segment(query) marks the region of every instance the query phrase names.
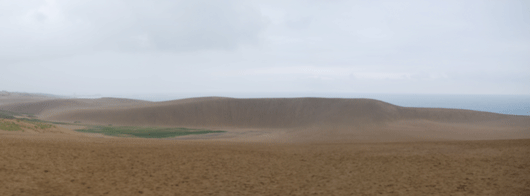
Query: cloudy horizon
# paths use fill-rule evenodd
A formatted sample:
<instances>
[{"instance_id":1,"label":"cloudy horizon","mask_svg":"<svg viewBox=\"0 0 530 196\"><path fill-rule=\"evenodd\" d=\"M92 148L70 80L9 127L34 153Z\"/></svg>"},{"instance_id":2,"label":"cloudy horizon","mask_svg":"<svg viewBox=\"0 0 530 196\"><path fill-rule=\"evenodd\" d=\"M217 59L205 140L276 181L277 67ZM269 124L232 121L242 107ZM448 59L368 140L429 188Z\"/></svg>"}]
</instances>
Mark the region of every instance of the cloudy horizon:
<instances>
[{"instance_id":1,"label":"cloudy horizon","mask_svg":"<svg viewBox=\"0 0 530 196\"><path fill-rule=\"evenodd\" d=\"M341 93L447 94L530 94L530 3L526 1L281 1L134 1L112 0L88 1L34 0L30 1L0 1L0 90L71 95L194 94L216 96L243 93L314 94Z\"/></svg>"}]
</instances>

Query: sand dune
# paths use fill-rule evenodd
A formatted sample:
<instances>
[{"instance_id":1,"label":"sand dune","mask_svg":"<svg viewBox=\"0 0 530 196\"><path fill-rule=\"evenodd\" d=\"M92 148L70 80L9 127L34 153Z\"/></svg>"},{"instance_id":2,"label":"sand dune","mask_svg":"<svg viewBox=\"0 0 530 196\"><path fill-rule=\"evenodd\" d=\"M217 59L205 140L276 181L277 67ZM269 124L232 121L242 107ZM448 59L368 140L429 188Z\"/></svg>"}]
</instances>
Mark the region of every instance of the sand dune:
<instances>
[{"instance_id":1,"label":"sand dune","mask_svg":"<svg viewBox=\"0 0 530 196\"><path fill-rule=\"evenodd\" d=\"M32 114L44 117L51 115L55 115L59 114L63 112L81 110L81 109L98 108L114 108L122 106L142 105L151 102L145 101L128 99L114 98L101 98L99 99L57 99L38 101L25 102L19 103L5 104L0 107L0 109L14 112Z\"/></svg>"},{"instance_id":2,"label":"sand dune","mask_svg":"<svg viewBox=\"0 0 530 196\"><path fill-rule=\"evenodd\" d=\"M56 120L85 120L104 123L143 125L194 126L211 126L257 128L290 128L324 123L343 124L361 124L389 120L395 116L396 106L373 100L323 99L310 98L292 99L242 99L220 98L211 98L183 101L166 102L138 107L115 109L103 109L66 112L49 118Z\"/></svg>"},{"instance_id":3,"label":"sand dune","mask_svg":"<svg viewBox=\"0 0 530 196\"><path fill-rule=\"evenodd\" d=\"M17 103L24 103L41 101L55 99L59 98L60 97L52 95L44 94L40 94L24 93L14 92L0 91L0 105L10 104Z\"/></svg>"},{"instance_id":4,"label":"sand dune","mask_svg":"<svg viewBox=\"0 0 530 196\"><path fill-rule=\"evenodd\" d=\"M307 142L350 142L363 141L372 142L442 140L510 139L521 139L530 138L530 117L526 116L507 115L467 110L434 108L418 108L402 107L371 99L294 98L240 99L217 97L203 97L161 102L151 102L135 100L111 98L91 99L61 99L2 105L0 109L18 112L36 114L42 119L54 121L71 122L79 121L90 124L108 124L130 126L153 126L186 127L221 129L229 132L212 138L217 139L256 141ZM195 139L200 139L204 136L195 136Z\"/></svg>"},{"instance_id":5,"label":"sand dune","mask_svg":"<svg viewBox=\"0 0 530 196\"><path fill-rule=\"evenodd\" d=\"M41 107L40 114L48 120L72 122L79 121L86 123L147 126L169 126L214 128L228 130L238 130L258 132L262 134L247 135L253 140L260 140L264 138L269 140L280 139L294 141L387 141L477 139L513 139L530 138L530 117L499 114L466 110L425 108L412 108L402 107L376 100L368 99L288 98L264 99L241 99L210 97L151 103L128 101L130 105L124 104L118 100L97 100L90 104L94 107L88 107L89 103L76 100L57 100L37 103L33 108L39 108L44 103L55 103L56 107ZM103 103L107 104L118 103L118 107L106 108L102 105L94 106ZM69 108L57 112L57 108ZM70 105L75 105L79 108L72 109ZM48 110L55 111L52 116Z\"/></svg>"},{"instance_id":6,"label":"sand dune","mask_svg":"<svg viewBox=\"0 0 530 196\"><path fill-rule=\"evenodd\" d=\"M515 116L466 110L450 109L412 108L401 107L380 101L369 99L336 99L314 98L272 99L244 99L222 98L199 98L149 104L137 106L108 109L100 108L96 110L70 111L50 117L50 119L61 120L85 120L104 123L147 125L165 125L172 126L176 125L189 126L227 126L257 128L287 128L325 124L336 125L359 125L374 124L402 120L426 120L451 123L479 123L499 121L507 121L529 120L527 116Z\"/></svg>"},{"instance_id":7,"label":"sand dune","mask_svg":"<svg viewBox=\"0 0 530 196\"><path fill-rule=\"evenodd\" d=\"M529 195L529 166L530 139L530 117L506 115L465 110L401 107L371 99L333 99L311 98L281 99L240 99L209 97L160 102L111 99L85 100L56 100L19 104L8 104L5 109L34 112L44 119L62 121L80 121L101 124L156 126L212 127L227 130L226 134L215 136L197 136L174 139L152 139L107 137L76 132L63 125L47 129L31 129L31 123L8 120L4 121L22 123L28 130L22 131L0 131L0 185L0 195ZM496 139L495 141L450 141L446 140L479 140Z\"/></svg>"}]
</instances>

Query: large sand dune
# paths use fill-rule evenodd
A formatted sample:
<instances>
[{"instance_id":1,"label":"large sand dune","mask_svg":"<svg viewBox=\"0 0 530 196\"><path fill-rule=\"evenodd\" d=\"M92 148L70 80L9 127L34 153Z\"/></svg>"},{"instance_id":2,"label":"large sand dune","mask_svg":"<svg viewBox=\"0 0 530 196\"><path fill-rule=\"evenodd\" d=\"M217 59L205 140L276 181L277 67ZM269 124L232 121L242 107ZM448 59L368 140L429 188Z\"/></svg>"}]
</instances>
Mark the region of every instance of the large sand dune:
<instances>
[{"instance_id":1,"label":"large sand dune","mask_svg":"<svg viewBox=\"0 0 530 196\"><path fill-rule=\"evenodd\" d=\"M144 101L127 99L115 98L102 98L98 99L60 99L44 100L25 102L19 102L8 104L0 105L0 109L14 112L32 114L44 117L52 115L56 115L65 112L70 111L74 111L83 109L106 108L114 108L122 106L130 106L134 105L138 106L150 102Z\"/></svg>"},{"instance_id":2,"label":"large sand dune","mask_svg":"<svg viewBox=\"0 0 530 196\"><path fill-rule=\"evenodd\" d=\"M20 112L32 112L47 120L70 122L80 121L84 123L147 126L198 127L228 130L227 134L214 137L218 139L241 139L255 141L317 142L380 141L456 140L493 139L513 139L530 138L530 117L455 109L423 108L414 108L402 107L376 100L368 99L293 98L251 99L241 99L214 97L205 97L162 102L148 102L132 100L107 98L101 99L73 99L55 100L7 105L0 108Z\"/></svg>"},{"instance_id":3,"label":"large sand dune","mask_svg":"<svg viewBox=\"0 0 530 196\"><path fill-rule=\"evenodd\" d=\"M376 124L401 120L427 120L436 122L472 124L504 121L527 126L529 117L497 114L493 113L453 109L413 108L400 107L380 101L369 99L337 99L315 98L271 99L243 99L221 98L200 98L157 103L138 106L107 109L87 110L76 110L62 113L48 118L58 120L85 120L104 123L147 125L190 126L214 126L256 128L288 128L318 125L356 125L361 126L371 124Z\"/></svg>"},{"instance_id":4,"label":"large sand dune","mask_svg":"<svg viewBox=\"0 0 530 196\"><path fill-rule=\"evenodd\" d=\"M3 105L1 109L34 112L41 118L60 121L80 121L101 124L110 123L124 125L209 127L227 130L225 135L184 137L190 141L179 140L104 137L71 131L76 127L60 125L53 129L32 131L0 131L0 195L530 195L529 163L530 139L530 117L506 115L465 110L401 107L371 99L331 99L309 98L285 99L237 99L212 97L159 102L148 102L114 99L81 100L53 100ZM446 141L451 140L478 140L482 139L520 139L485 141ZM26 123L13 120L4 120L9 122Z\"/></svg>"},{"instance_id":5,"label":"large sand dune","mask_svg":"<svg viewBox=\"0 0 530 196\"><path fill-rule=\"evenodd\" d=\"M60 97L52 95L46 94L42 94L26 93L14 92L0 91L0 106L5 104L22 103L37 102L39 101L50 100L59 98Z\"/></svg>"}]
</instances>

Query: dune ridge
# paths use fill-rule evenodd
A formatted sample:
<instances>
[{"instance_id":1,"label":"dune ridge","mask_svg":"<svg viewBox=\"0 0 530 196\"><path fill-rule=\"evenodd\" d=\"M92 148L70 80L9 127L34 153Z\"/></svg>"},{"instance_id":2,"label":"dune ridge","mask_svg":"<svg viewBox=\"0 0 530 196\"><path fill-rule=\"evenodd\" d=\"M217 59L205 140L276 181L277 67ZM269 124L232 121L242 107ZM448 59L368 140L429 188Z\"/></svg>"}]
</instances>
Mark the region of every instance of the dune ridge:
<instances>
[{"instance_id":1,"label":"dune ridge","mask_svg":"<svg viewBox=\"0 0 530 196\"><path fill-rule=\"evenodd\" d=\"M117 98L101 98L97 99L56 99L39 101L27 102L15 103L7 104L0 106L0 109L14 112L32 114L40 116L56 115L62 112L80 110L80 109L97 108L113 108L123 106L129 106L145 104L150 102L146 101L129 99Z\"/></svg>"},{"instance_id":2,"label":"dune ridge","mask_svg":"<svg viewBox=\"0 0 530 196\"><path fill-rule=\"evenodd\" d=\"M44 94L26 93L16 92L0 91L0 106L2 105L18 103L23 103L36 102L40 101L56 99L60 98L60 96L57 96L48 94Z\"/></svg>"},{"instance_id":3,"label":"dune ridge","mask_svg":"<svg viewBox=\"0 0 530 196\"><path fill-rule=\"evenodd\" d=\"M148 102L114 99L78 100L58 100L8 105L3 108L21 111L33 111L42 119L57 121L84 121L78 124L42 129L32 129L26 121L4 120L25 126L25 131L0 131L0 177L0 195L195 195L281 195L287 193L298 195L511 195L529 195L530 191L526 186L529 181L530 117L451 109L401 107L372 99L327 99L323 98L265 99L238 99L218 97L204 97L161 102ZM220 128L227 133L164 139L122 138L96 134L91 135L71 130L81 128L89 121L96 124L191 127L195 126ZM493 141L467 141L489 139Z\"/></svg>"},{"instance_id":4,"label":"dune ridge","mask_svg":"<svg viewBox=\"0 0 530 196\"><path fill-rule=\"evenodd\" d=\"M483 123L505 121L510 121L520 123L525 126L530 124L521 122L528 121L530 117L500 114L457 109L427 108L414 108L402 107L371 99L341 99L319 98L279 98L257 99L241 99L212 97L206 98L188 99L156 103L109 109L102 108L83 110L71 110L48 118L58 120L88 120L93 122L142 125L155 125L210 126L245 127L268 128L288 128L327 124L340 125L355 125L378 124L402 120L424 120L448 123Z\"/></svg>"},{"instance_id":5,"label":"dune ridge","mask_svg":"<svg viewBox=\"0 0 530 196\"><path fill-rule=\"evenodd\" d=\"M95 99L74 99L52 100L30 103L13 104L0 107L1 109L19 112L34 112L43 120L70 122L80 121L84 123L105 125L109 124L127 126L155 126L205 128L227 130L228 133L218 138L243 138L250 141L328 142L375 141L391 142L396 141L509 139L521 139L530 138L530 117L457 109L403 107L372 99L314 98L281 98L241 99L221 97L203 97L160 102L150 102L134 100L109 98Z\"/></svg>"}]
</instances>

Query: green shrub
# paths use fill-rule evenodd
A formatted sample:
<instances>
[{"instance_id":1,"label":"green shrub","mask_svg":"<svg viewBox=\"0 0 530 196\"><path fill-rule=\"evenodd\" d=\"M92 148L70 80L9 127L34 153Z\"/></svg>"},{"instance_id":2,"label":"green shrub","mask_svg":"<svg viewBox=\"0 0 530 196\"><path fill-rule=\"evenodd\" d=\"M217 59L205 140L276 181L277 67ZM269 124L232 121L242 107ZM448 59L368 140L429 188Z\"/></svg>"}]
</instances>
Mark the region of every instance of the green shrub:
<instances>
[{"instance_id":1,"label":"green shrub","mask_svg":"<svg viewBox=\"0 0 530 196\"><path fill-rule=\"evenodd\" d=\"M46 129L54 127L56 127L50 124L39 123L34 126L36 129Z\"/></svg>"},{"instance_id":2,"label":"green shrub","mask_svg":"<svg viewBox=\"0 0 530 196\"><path fill-rule=\"evenodd\" d=\"M12 112L11 112L0 110L0 119L13 119L16 117L14 117Z\"/></svg>"},{"instance_id":3,"label":"green shrub","mask_svg":"<svg viewBox=\"0 0 530 196\"><path fill-rule=\"evenodd\" d=\"M55 127L54 125L46 123L47 122L37 119L23 119L23 121L27 123L34 124L34 128L37 129L46 129Z\"/></svg>"},{"instance_id":4,"label":"green shrub","mask_svg":"<svg viewBox=\"0 0 530 196\"><path fill-rule=\"evenodd\" d=\"M17 124L13 122L5 121L0 121L0 130L11 131L18 131L22 130L20 126L20 125Z\"/></svg>"}]
</instances>

